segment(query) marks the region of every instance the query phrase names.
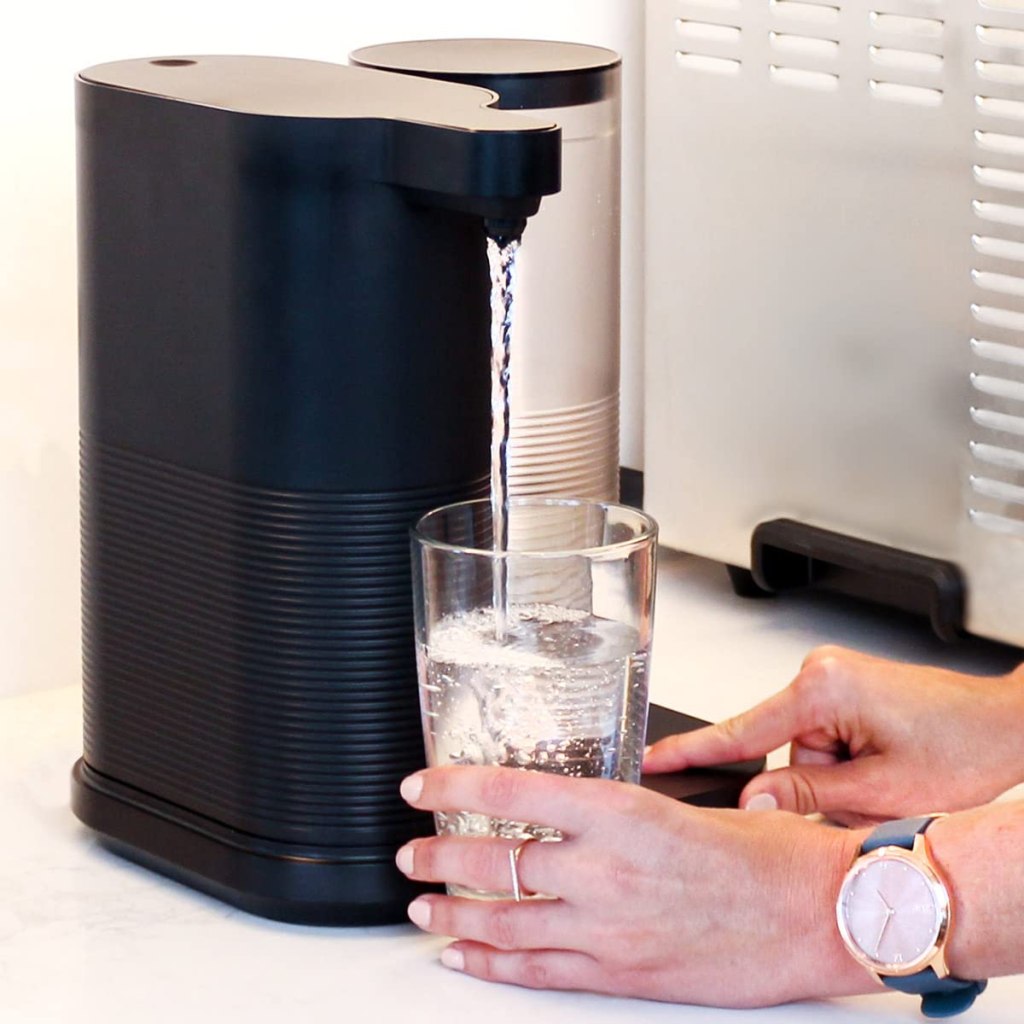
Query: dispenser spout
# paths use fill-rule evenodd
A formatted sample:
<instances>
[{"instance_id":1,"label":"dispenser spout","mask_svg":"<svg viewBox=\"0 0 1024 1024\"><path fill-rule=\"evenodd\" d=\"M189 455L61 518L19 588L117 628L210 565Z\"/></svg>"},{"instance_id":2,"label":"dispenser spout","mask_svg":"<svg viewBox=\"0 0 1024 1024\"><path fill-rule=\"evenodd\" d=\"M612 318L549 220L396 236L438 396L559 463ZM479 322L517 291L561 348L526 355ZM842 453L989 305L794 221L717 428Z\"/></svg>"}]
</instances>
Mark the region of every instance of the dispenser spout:
<instances>
[{"instance_id":1,"label":"dispenser spout","mask_svg":"<svg viewBox=\"0 0 1024 1024\"><path fill-rule=\"evenodd\" d=\"M486 217L484 223L487 236L495 241L500 247L504 247L514 241L520 240L526 226L527 217Z\"/></svg>"}]
</instances>

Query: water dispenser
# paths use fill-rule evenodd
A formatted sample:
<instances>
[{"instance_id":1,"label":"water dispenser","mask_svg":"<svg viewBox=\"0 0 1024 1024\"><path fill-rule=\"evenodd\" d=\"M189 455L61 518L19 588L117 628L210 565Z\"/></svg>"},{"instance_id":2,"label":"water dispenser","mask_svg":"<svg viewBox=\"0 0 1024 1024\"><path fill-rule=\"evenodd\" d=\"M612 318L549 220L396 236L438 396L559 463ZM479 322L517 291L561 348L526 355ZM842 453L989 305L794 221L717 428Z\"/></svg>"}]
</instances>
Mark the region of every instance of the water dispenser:
<instances>
[{"instance_id":1,"label":"water dispenser","mask_svg":"<svg viewBox=\"0 0 1024 1024\"><path fill-rule=\"evenodd\" d=\"M255 913L290 921L355 924L401 921L412 890L392 863L397 847L433 824L400 801L397 783L423 763L412 632L408 529L421 513L442 503L485 495L488 482L489 280L485 252L487 231L516 232L559 185L561 134L551 120L493 108L494 95L480 88L317 62L259 57L201 56L117 62L89 68L77 78L79 142L81 455L84 667L84 752L73 771L73 810L117 851Z\"/></svg>"}]
</instances>

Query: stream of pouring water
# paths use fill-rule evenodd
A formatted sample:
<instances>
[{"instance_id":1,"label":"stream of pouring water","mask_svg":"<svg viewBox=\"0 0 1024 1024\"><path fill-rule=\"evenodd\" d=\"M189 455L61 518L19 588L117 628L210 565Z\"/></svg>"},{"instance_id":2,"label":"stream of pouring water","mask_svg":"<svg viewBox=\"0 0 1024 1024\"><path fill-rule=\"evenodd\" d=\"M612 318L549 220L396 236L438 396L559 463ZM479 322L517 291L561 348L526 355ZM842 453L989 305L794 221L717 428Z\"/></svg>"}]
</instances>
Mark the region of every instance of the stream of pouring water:
<instances>
[{"instance_id":1,"label":"stream of pouring water","mask_svg":"<svg viewBox=\"0 0 1024 1024\"><path fill-rule=\"evenodd\" d=\"M511 329L516 255L520 243L516 238L502 244L488 236L487 249L491 280L491 402L492 416L490 490L494 550L506 551L508 547L508 443L510 426L509 377L511 346ZM506 558L495 558L494 563L493 586L493 603L496 639L502 640L506 637L508 619L507 564Z\"/></svg>"}]
</instances>

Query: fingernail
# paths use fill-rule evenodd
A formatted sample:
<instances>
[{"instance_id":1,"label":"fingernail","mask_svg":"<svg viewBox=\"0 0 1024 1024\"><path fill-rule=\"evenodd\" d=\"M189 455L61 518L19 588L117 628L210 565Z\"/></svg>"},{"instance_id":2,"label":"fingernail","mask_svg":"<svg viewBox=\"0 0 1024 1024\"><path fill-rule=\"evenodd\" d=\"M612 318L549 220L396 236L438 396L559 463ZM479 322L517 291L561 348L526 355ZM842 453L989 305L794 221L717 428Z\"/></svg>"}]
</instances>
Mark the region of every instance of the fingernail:
<instances>
[{"instance_id":1,"label":"fingernail","mask_svg":"<svg viewBox=\"0 0 1024 1024\"><path fill-rule=\"evenodd\" d=\"M463 952L455 947L449 946L444 949L440 956L440 961L444 966L454 970L463 970L465 966L465 958Z\"/></svg>"},{"instance_id":2,"label":"fingernail","mask_svg":"<svg viewBox=\"0 0 1024 1024\"><path fill-rule=\"evenodd\" d=\"M643 757L646 758L650 753L653 749L653 745L646 745L643 752Z\"/></svg>"},{"instance_id":3,"label":"fingernail","mask_svg":"<svg viewBox=\"0 0 1024 1024\"><path fill-rule=\"evenodd\" d=\"M403 799L410 803L414 803L420 796L423 790L423 779L421 773L416 773L409 776L403 780L400 786L400 793Z\"/></svg>"},{"instance_id":4,"label":"fingernail","mask_svg":"<svg viewBox=\"0 0 1024 1024\"><path fill-rule=\"evenodd\" d=\"M778 803L775 797L770 793L765 792L756 794L749 799L745 805L744 809L750 811L769 811L778 809Z\"/></svg>"},{"instance_id":5,"label":"fingernail","mask_svg":"<svg viewBox=\"0 0 1024 1024\"><path fill-rule=\"evenodd\" d=\"M431 916L431 908L429 902L421 896L410 904L407 910L408 917L414 924L421 928L425 929L429 927Z\"/></svg>"},{"instance_id":6,"label":"fingernail","mask_svg":"<svg viewBox=\"0 0 1024 1024\"><path fill-rule=\"evenodd\" d=\"M411 875L414 868L414 852L412 844L407 844L398 850L395 859L396 865L401 872L406 875Z\"/></svg>"}]
</instances>

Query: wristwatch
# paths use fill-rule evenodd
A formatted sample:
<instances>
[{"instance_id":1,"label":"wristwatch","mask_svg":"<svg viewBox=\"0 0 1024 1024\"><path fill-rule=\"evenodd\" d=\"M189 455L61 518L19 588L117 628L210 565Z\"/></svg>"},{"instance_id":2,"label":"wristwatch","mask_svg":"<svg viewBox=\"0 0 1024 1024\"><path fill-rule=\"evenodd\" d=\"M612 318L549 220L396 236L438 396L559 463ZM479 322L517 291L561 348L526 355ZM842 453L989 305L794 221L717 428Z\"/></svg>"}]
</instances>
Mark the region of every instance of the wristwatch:
<instances>
[{"instance_id":1,"label":"wristwatch","mask_svg":"<svg viewBox=\"0 0 1024 1024\"><path fill-rule=\"evenodd\" d=\"M983 980L967 980L951 977L944 954L953 928L953 911L948 887L931 856L924 832L940 814L891 821L874 830L862 845L841 886L836 906L838 930L849 953L889 988L922 996L922 1013L929 1017L949 1017L969 1008L988 983Z\"/></svg>"}]
</instances>

